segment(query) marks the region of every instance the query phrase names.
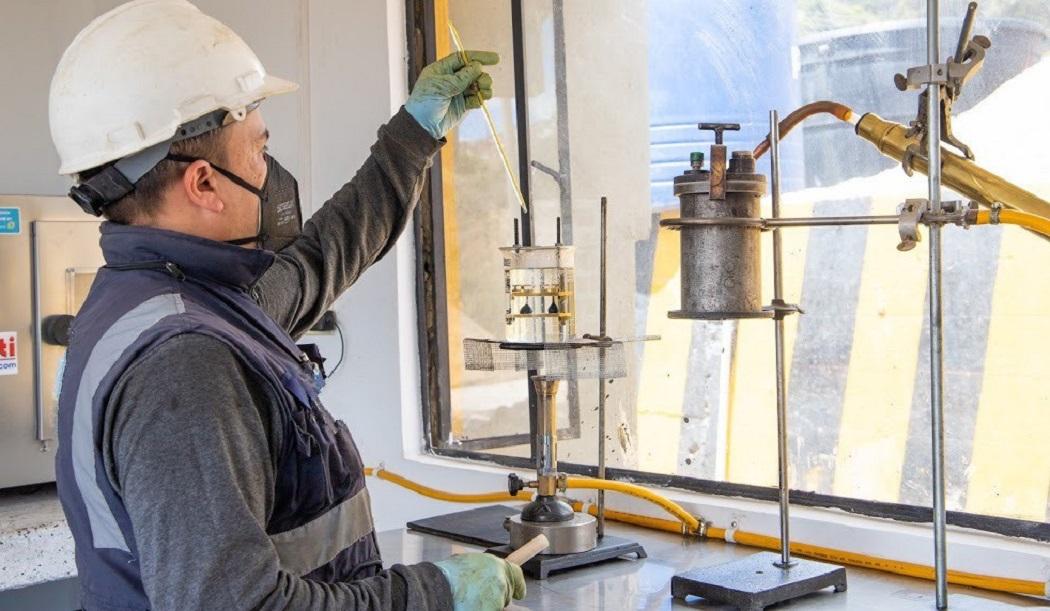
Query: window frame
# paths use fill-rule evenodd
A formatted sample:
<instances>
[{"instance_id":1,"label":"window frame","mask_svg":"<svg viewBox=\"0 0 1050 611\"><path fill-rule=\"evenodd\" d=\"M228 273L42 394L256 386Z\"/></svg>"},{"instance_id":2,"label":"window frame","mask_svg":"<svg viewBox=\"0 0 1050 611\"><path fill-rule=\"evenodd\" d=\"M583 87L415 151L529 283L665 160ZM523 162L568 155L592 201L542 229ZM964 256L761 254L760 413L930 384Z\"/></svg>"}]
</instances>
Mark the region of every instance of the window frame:
<instances>
[{"instance_id":1,"label":"window frame","mask_svg":"<svg viewBox=\"0 0 1050 611\"><path fill-rule=\"evenodd\" d=\"M441 160L439 155L433 163L414 218L416 260L417 313L425 452L440 457L463 459L519 470L535 469L536 436L526 433L461 441L453 448L444 443L451 433L450 420L449 364L443 240L442 175ZM778 488L611 467L606 467L607 478L716 496L775 502L779 500ZM932 523L932 507L859 499L791 489L791 503L797 506L838 509L853 514L908 523ZM436 59L436 0L406 0L409 89L424 66ZM1050 523L957 511L947 511L947 524L954 526L1007 536L1050 542ZM518 157L522 192L529 198L529 166L536 167L528 157L528 96L516 95L517 145L527 153ZM514 62L515 92L524 92L524 77L522 0L505 0L511 3ZM570 427L558 431L565 438L578 438L580 434L579 408L577 402L570 402ZM598 466L559 461L559 469L573 475L596 476ZM507 456L485 451L497 448L531 442L530 457ZM535 421L536 397L532 385L524 381L529 387L530 429ZM523 234L531 236L529 215L523 212ZM549 168L537 168L559 180ZM569 189L563 188L563 203Z\"/></svg>"}]
</instances>

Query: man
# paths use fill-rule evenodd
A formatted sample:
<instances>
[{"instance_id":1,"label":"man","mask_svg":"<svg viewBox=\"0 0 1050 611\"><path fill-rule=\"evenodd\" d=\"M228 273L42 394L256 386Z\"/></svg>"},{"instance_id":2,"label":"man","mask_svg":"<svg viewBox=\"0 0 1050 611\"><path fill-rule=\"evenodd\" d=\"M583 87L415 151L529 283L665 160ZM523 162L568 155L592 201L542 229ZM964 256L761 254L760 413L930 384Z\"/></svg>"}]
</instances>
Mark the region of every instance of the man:
<instances>
[{"instance_id":1,"label":"man","mask_svg":"<svg viewBox=\"0 0 1050 611\"><path fill-rule=\"evenodd\" d=\"M297 183L266 151L268 132L258 105L265 98L293 91L297 85L268 75L247 45L232 31L183 0L136 0L110 11L87 26L66 51L51 82L51 132L62 162L60 172L78 178L70 195L88 212L106 217L100 240L106 262L72 327L60 396L57 480L62 504L76 543L76 558L85 609L500 609L525 593L521 570L487 554L465 554L437 563L382 569L360 457L346 426L329 415L318 399L323 373L294 342L367 267L390 250L411 216L432 159L447 131L491 93L492 82L481 66L499 61L495 53L471 52L467 66L453 55L424 69L405 107L380 129L369 160L301 229Z\"/></svg>"}]
</instances>

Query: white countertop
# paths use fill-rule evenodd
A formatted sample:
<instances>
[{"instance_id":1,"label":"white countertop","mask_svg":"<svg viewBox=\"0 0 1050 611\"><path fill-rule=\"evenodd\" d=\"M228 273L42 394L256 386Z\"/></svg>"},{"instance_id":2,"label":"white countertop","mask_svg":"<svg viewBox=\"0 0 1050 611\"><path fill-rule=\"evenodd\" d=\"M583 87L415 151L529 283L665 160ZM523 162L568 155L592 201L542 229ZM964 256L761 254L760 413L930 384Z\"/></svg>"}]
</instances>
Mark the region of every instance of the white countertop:
<instances>
[{"instance_id":1,"label":"white countertop","mask_svg":"<svg viewBox=\"0 0 1050 611\"><path fill-rule=\"evenodd\" d=\"M0 492L0 591L25 587L75 576L74 544L53 485L47 485L34 492L22 493L15 491Z\"/></svg>"},{"instance_id":2,"label":"white countertop","mask_svg":"<svg viewBox=\"0 0 1050 611\"><path fill-rule=\"evenodd\" d=\"M756 550L715 541L700 541L610 522L609 532L641 542L649 553L649 559L611 561L595 566L557 574L544 581L529 580L527 599L517 603L516 609L654 609L695 608L696 603L670 599L669 583L673 575L686 569L718 564L752 554ZM75 576L74 547L53 485L27 495L0 491L0 591L31 586ZM933 583L848 566L849 591L837 594L827 591L811 595L793 603L800 609L863 609L884 608L925 610L933 607ZM482 549L426 534L400 529L378 533L378 541L386 565L439 560L455 553ZM1012 609L1045 605L1045 600L982 591L960 586L951 586L952 609L971 610Z\"/></svg>"}]
</instances>

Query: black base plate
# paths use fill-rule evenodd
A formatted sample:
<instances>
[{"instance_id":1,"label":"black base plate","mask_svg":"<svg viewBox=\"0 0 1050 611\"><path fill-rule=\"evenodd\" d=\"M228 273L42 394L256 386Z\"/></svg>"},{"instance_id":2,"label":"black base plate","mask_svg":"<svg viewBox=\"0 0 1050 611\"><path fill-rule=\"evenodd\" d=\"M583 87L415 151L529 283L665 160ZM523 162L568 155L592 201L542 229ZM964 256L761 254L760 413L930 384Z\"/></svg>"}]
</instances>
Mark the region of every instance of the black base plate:
<instances>
[{"instance_id":1,"label":"black base plate","mask_svg":"<svg viewBox=\"0 0 1050 611\"><path fill-rule=\"evenodd\" d=\"M493 505L412 521L407 524L408 529L451 539L457 541L482 547L490 547L508 545L510 540L508 531L504 528L503 523L506 518L520 513L520 509L504 505Z\"/></svg>"},{"instance_id":2,"label":"black base plate","mask_svg":"<svg viewBox=\"0 0 1050 611\"><path fill-rule=\"evenodd\" d=\"M586 566L614 559L630 554L635 554L638 559L646 558L647 554L642 546L635 542L620 538L606 535L602 538L594 549L585 552L557 555L539 555L523 564L521 568L526 575L535 579L545 580L551 572L564 570ZM499 557L506 557L514 550L507 545L485 550Z\"/></svg>"},{"instance_id":3,"label":"black base plate","mask_svg":"<svg viewBox=\"0 0 1050 611\"><path fill-rule=\"evenodd\" d=\"M683 599L689 595L700 596L710 601L734 605L742 611L762 611L766 606L796 598L831 587L838 593L847 590L846 573L844 567L794 557L795 564L789 569L781 569L773 564L781 560L778 553L762 552L746 558L714 566L695 569L673 577L671 583L672 597Z\"/></svg>"}]
</instances>

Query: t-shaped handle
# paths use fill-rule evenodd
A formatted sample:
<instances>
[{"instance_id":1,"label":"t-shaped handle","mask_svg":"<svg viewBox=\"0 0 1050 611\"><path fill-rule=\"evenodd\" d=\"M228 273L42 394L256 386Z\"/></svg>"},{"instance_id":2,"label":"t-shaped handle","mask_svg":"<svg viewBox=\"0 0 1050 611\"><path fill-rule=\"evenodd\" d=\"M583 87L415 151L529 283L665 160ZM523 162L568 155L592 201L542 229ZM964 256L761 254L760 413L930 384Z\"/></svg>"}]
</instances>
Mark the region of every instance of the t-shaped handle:
<instances>
[{"instance_id":1,"label":"t-shaped handle","mask_svg":"<svg viewBox=\"0 0 1050 611\"><path fill-rule=\"evenodd\" d=\"M712 130L715 134L715 142L718 146L723 144L723 135L725 130L734 131L739 131L741 127L739 123L700 123L697 127L701 130Z\"/></svg>"}]
</instances>

